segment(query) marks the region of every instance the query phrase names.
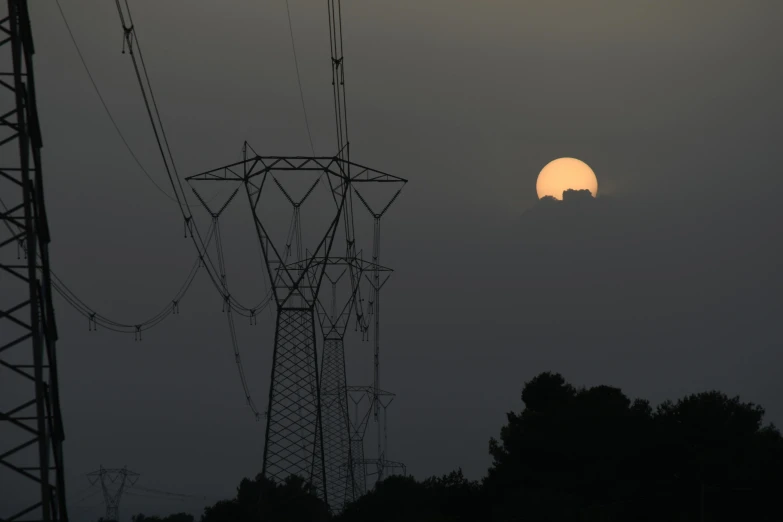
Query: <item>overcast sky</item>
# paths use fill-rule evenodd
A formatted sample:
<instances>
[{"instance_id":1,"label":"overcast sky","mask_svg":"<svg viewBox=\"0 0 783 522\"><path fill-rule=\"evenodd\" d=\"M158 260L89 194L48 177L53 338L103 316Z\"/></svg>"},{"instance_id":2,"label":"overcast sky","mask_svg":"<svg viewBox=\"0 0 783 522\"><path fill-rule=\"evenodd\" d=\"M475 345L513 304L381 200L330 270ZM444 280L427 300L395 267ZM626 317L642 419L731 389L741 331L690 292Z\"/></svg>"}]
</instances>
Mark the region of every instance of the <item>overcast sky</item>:
<instances>
[{"instance_id":1,"label":"overcast sky","mask_svg":"<svg viewBox=\"0 0 783 522\"><path fill-rule=\"evenodd\" d=\"M411 180L384 221L382 263L396 270L383 299L382 386L398 395L389 412L389 455L419 478L461 467L469 478L481 478L489 464L488 439L498 433L508 410L520 410L523 383L544 370L560 371L574 385L618 385L630 396L661 400L713 388L764 405L769 420L783 425L781 366L781 157L783 130L781 3L777 1L529 1L405 0L365 2L343 2L347 91L353 159ZM202 274L174 317L145 335L143 342L102 330L88 333L87 322L58 298L60 381L67 437L64 451L73 518L101 516L100 495L78 504L89 470L126 465L142 475L139 485L207 497L184 502L127 496L120 509L123 521L134 513L200 512L204 504L232 496L240 479L260 472L264 423L255 421L243 400L219 297ZM154 313L175 294L196 255L192 244L183 238L180 211L154 188L131 159L99 103L53 2L31 2L53 268L79 296L101 313L131 323ZM134 21L180 173L188 175L240 159L245 138L262 154L309 154L284 2L236 1L133 0ZM89 67L119 125L146 168L162 186L166 181L128 56L121 54L122 32L113 1L60 0ZM290 0L304 95L317 154L335 154L326 8L319 2ZM599 180L598 206L582 219L536 212L535 176L547 162L561 156L577 157L591 165ZM255 301L261 292L260 264L246 206L238 206L224 232L232 278L240 300ZM251 392L260 405L267 399L274 325L267 313L256 327L237 322ZM350 383L371 382L371 347L350 336L347 347Z\"/></svg>"}]
</instances>

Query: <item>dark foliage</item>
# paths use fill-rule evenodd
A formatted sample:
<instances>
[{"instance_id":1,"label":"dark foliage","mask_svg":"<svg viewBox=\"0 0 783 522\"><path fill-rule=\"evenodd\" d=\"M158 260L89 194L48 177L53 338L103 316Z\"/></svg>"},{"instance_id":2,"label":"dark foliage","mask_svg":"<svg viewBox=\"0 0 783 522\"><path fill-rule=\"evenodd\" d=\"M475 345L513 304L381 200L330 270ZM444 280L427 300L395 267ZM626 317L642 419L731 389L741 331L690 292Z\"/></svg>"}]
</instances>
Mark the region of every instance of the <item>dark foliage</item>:
<instances>
[{"instance_id":1,"label":"dark foliage","mask_svg":"<svg viewBox=\"0 0 783 522\"><path fill-rule=\"evenodd\" d=\"M264 478L260 474L253 480L243 479L237 489L237 494L234 499L221 502L206 508L200 522L254 522L258 521L273 522L281 521L296 522L317 522L329 519L327 506L315 496L313 488L302 479L294 476L290 477L282 484L276 484Z\"/></svg>"},{"instance_id":2,"label":"dark foliage","mask_svg":"<svg viewBox=\"0 0 783 522\"><path fill-rule=\"evenodd\" d=\"M184 513L178 513L176 514L172 514L165 517L150 516L146 516L143 514L139 514L132 517L132 522L194 522L194 516L190 514Z\"/></svg>"},{"instance_id":3,"label":"dark foliage","mask_svg":"<svg viewBox=\"0 0 783 522\"><path fill-rule=\"evenodd\" d=\"M410 477L394 476L386 479L370 492L349 506L337 520L347 522L372 520L378 522L427 521L450 522L484 520L481 498L481 489L479 483L466 480L460 469L442 477L433 477L419 482Z\"/></svg>"},{"instance_id":4,"label":"dark foliage","mask_svg":"<svg viewBox=\"0 0 783 522\"><path fill-rule=\"evenodd\" d=\"M716 521L745 519L780 520L772 492L783 483L782 461L783 439L774 426L762 426L763 408L717 392L709 392L689 396L676 402L665 402L654 411L647 401L628 399L619 389L606 386L575 389L558 374L544 373L527 383L521 395L526 407L521 414L508 413L508 423L501 429L500 440L490 440L490 452L494 460L484 484L496 520L585 520L700 520L703 505L705 520Z\"/></svg>"},{"instance_id":5,"label":"dark foliage","mask_svg":"<svg viewBox=\"0 0 783 522\"><path fill-rule=\"evenodd\" d=\"M521 397L525 407L520 413L510 412L498 438L490 440L489 449L493 462L482 483L467 480L460 470L421 481L401 476L389 477L332 519L342 522L450 522L497 521L556 522L629 521L651 522L678 521L783 521L777 498L783 484L783 438L775 426L763 424L764 409L714 391L692 395L652 408L648 401L628 399L620 389L608 386L576 389L559 374L541 373L524 386ZM296 476L279 485L257 476L254 480L243 479L234 498L206 508L200 522L323 521L330 519L326 506L313 494L312 488ZM178 514L163 518L136 515L133 522L193 522L192 515Z\"/></svg>"}]
</instances>

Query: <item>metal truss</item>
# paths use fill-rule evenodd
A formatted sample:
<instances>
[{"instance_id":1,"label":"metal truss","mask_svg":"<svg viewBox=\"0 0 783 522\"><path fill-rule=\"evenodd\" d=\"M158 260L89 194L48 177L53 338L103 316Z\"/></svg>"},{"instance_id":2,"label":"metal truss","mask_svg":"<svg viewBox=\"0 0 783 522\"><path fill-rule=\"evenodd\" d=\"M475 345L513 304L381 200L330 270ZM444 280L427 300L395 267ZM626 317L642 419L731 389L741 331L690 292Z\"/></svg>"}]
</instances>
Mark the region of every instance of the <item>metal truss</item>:
<instances>
[{"instance_id":1,"label":"metal truss","mask_svg":"<svg viewBox=\"0 0 783 522\"><path fill-rule=\"evenodd\" d=\"M55 343L57 338L50 281L48 246L50 238L45 209L40 151L42 143L37 113L33 67L33 42L27 0L1 0L0 5L0 378L4 384L0 399L0 491L3 501L0 505L0 520L68 521L65 502L62 444L64 436L59 400Z\"/></svg>"},{"instance_id":2,"label":"metal truss","mask_svg":"<svg viewBox=\"0 0 783 522\"><path fill-rule=\"evenodd\" d=\"M333 244L338 221L345 201L345 191L335 187L348 185L337 180L329 180L331 196L335 204L334 218L327 225L314 250L315 254L305 254L302 247L299 215L301 207L319 185L321 174L342 179L343 174L329 161L320 162L313 158L280 158L267 162L260 158L247 158L247 144L244 145L245 160L222 168L186 178L195 191L200 182L220 181L240 183L244 185L267 270L277 311L272 370L266 420L262 475L280 484L291 475L298 475L311 483L319 497L328 503L324 466L320 392L315 335L314 310L325 264L317 261L317 256L328 257ZM279 191L291 205L293 212L294 239L286 239L285 244L278 244L270 238L269 230L275 223L265 222L260 215L259 201L264 191ZM296 171L318 174L303 196L295 201L278 178ZM298 266L289 266L293 241L298 242L293 251ZM243 168L242 176L233 169Z\"/></svg>"},{"instance_id":3,"label":"metal truss","mask_svg":"<svg viewBox=\"0 0 783 522\"><path fill-rule=\"evenodd\" d=\"M314 485L320 497L328 502L323 451L320 390L315 337L314 313L319 291L352 178L347 173L347 162L336 158L247 156L247 145L243 161L187 178L194 190L198 182L225 181L244 184L277 308L277 317L262 474L280 483L293 473L302 476ZM299 244L294 263L290 263L291 243L280 245L271 240L268 228L275 223L265 223L259 216L259 202L264 191L279 190L292 206L295 224L300 209L320 182L320 175L326 175L335 208L333 218L312 252L303 253ZM301 198L295 200L278 178L292 172L310 172L319 175ZM356 180L380 181L396 177L367 168L357 166Z\"/></svg>"},{"instance_id":4,"label":"metal truss","mask_svg":"<svg viewBox=\"0 0 783 522\"><path fill-rule=\"evenodd\" d=\"M389 474L393 474L397 471L401 471L404 476L407 472L403 463L387 459L386 454L388 441L387 434L387 417L386 412L395 397L394 393L382 390L373 385L371 386L348 386L346 391L353 406L353 413L350 417L350 439L352 463L355 480L355 496L358 497L367 492L367 477L374 477L376 484ZM365 458L364 445L364 440L370 420L375 417L374 412L377 408L383 413L377 419L378 439L377 458Z\"/></svg>"},{"instance_id":5,"label":"metal truss","mask_svg":"<svg viewBox=\"0 0 783 522\"><path fill-rule=\"evenodd\" d=\"M319 393L313 314L311 309L279 308L277 316L276 331L268 409L262 473L267 477L281 483L292 474L306 478L315 488L321 498L327 501L324 473L322 431L318 421L321 409L321 399Z\"/></svg>"},{"instance_id":6,"label":"metal truss","mask_svg":"<svg viewBox=\"0 0 783 522\"><path fill-rule=\"evenodd\" d=\"M327 487L332 511L341 511L345 504L354 500L354 479L351 461L348 414L348 408L345 384L346 377L345 366L344 342L342 338L324 339L322 358L321 379L322 416Z\"/></svg>"},{"instance_id":7,"label":"metal truss","mask_svg":"<svg viewBox=\"0 0 783 522\"><path fill-rule=\"evenodd\" d=\"M331 252L339 225L349 211L351 187L363 183L405 183L404 179L336 157L294 157L249 155L246 143L242 161L185 178L198 195L197 185L218 181L244 185L277 308L277 317L262 474L276 481L282 481L292 474L303 476L315 486L318 496L327 502L335 495L333 510L353 498L346 408L344 359L342 339L357 286L353 283L350 296L340 313L332 317L319 300L319 292L329 266L344 265L352 275L368 269L377 270L377 265L361 260L358 256L332 257ZM313 248L302 248L300 211L325 177L334 206L331 220ZM275 224L261 218L262 195L272 190L279 192L292 208L292 238L281 244L272 239L269 228ZM283 178L295 172L313 174L315 178L298 198L284 186ZM322 328L321 339L340 342L325 346L320 376L318 371L314 319L316 312ZM323 403L328 400L329 418L325 420ZM329 383L320 383L321 376L328 377Z\"/></svg>"},{"instance_id":8,"label":"metal truss","mask_svg":"<svg viewBox=\"0 0 783 522\"><path fill-rule=\"evenodd\" d=\"M374 374L371 405L380 431L379 403L384 394L379 387L379 293L381 285L379 260L380 238L380 219L398 196L407 180L351 162L345 82L341 0L327 0L330 41L330 52L338 153L334 157L274 156L248 155L248 144L243 148L244 160L186 178L189 183L219 181L244 184L278 311L266 433L263 474L275 480L283 480L289 472L307 476L308 462L311 482L322 480L322 488L315 487L323 500L333 499L332 511L355 497L354 469L351 448L354 443L347 410L348 396L345 373L344 332L353 308L363 335L367 335L371 325L364 317L360 289L363 271L359 265L354 231L353 194L357 196L374 218L373 261L371 284L373 296L369 310L374 317ZM303 251L300 208L325 176L337 211L316 248ZM345 259L351 285L349 298L338 314L333 296L331 315L318 297L328 267L336 264L331 252L340 219L345 228ZM259 214L261 197L271 186L277 186L292 207L291 231L285 244L275 244ZM312 172L321 175L299 199L286 190L278 177L288 172ZM358 188L364 183L392 183L392 196L379 207L374 207ZM317 360L313 315L316 311L324 344L321 373L316 372ZM294 263L289 260L294 241L296 250ZM379 439L379 461L383 458ZM337 281L327 276L334 286Z\"/></svg>"},{"instance_id":9,"label":"metal truss","mask_svg":"<svg viewBox=\"0 0 783 522\"><path fill-rule=\"evenodd\" d=\"M136 483L140 475L127 469L127 466L120 469L106 469L101 466L98 471L87 474L88 479L91 485L95 485L99 481L100 481L105 503L105 521L119 521L119 506L121 498L126 486L131 486Z\"/></svg>"},{"instance_id":10,"label":"metal truss","mask_svg":"<svg viewBox=\"0 0 783 522\"><path fill-rule=\"evenodd\" d=\"M389 476L398 475L407 476L407 469L405 464L401 462L389 460L385 458L380 458L378 459L371 460L367 462L370 463L375 464L376 468L375 474L377 478L376 482L378 482Z\"/></svg>"},{"instance_id":11,"label":"metal truss","mask_svg":"<svg viewBox=\"0 0 783 522\"><path fill-rule=\"evenodd\" d=\"M327 488L333 512L338 512L357 497L355 470L351 453L352 446L346 378L344 345L345 333L354 309L362 310L354 305L357 299L358 287L352 278L349 283L345 278L347 272L360 278L366 272L391 272L389 268L381 267L357 257L333 257L328 260L325 276L331 287L331 294L322 293L317 302L317 314L320 322L323 339L321 378L322 415ZM338 298L338 289L342 280L347 287L342 299ZM357 327L362 320L360 316L356 316ZM329 306L324 303L328 298Z\"/></svg>"},{"instance_id":12,"label":"metal truss","mask_svg":"<svg viewBox=\"0 0 783 522\"><path fill-rule=\"evenodd\" d=\"M373 218L373 239L372 262L376 268L369 273L364 274L371 287L371 293L367 315L372 318L374 362L372 386L355 386L347 388L355 407L355 414L351 427L351 445L355 475L362 475L361 481L356 481L356 488L359 495L366 492L367 476L375 475L376 483L382 480L388 470L402 470L403 475L407 472L404 464L386 459L388 442L387 429L387 410L395 395L380 388L380 291L388 281L391 274L380 271L381 220L401 192L403 184L399 184L388 200L379 204L364 197L361 190L357 188L353 191L361 203ZM377 438L376 459L364 459L364 439L370 415L376 424ZM367 409L360 412L359 407L364 398L368 399ZM375 472L368 472L368 464L375 467Z\"/></svg>"}]
</instances>

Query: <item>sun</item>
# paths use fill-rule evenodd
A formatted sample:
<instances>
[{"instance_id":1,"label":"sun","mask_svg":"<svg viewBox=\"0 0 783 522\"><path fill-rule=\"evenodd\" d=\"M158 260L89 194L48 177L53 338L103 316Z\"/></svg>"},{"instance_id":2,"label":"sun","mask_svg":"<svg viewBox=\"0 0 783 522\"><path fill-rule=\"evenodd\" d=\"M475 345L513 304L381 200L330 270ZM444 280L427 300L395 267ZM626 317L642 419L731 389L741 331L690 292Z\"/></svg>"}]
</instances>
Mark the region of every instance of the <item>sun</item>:
<instances>
[{"instance_id":1,"label":"sun","mask_svg":"<svg viewBox=\"0 0 783 522\"><path fill-rule=\"evenodd\" d=\"M542 169L537 178L536 187L537 194L540 199L546 196L551 196L559 200L563 200L563 192L569 189L578 190L588 189L594 198L597 194L598 183L595 173L587 164L575 158L563 157L550 162Z\"/></svg>"}]
</instances>

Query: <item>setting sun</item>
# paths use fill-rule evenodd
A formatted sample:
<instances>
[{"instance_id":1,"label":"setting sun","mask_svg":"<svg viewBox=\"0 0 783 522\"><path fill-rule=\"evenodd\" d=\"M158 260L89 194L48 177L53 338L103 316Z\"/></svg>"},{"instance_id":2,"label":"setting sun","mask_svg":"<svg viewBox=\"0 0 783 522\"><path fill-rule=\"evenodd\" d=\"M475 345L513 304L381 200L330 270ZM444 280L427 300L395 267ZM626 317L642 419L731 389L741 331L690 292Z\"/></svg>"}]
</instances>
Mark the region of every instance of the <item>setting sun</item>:
<instances>
[{"instance_id":1,"label":"setting sun","mask_svg":"<svg viewBox=\"0 0 783 522\"><path fill-rule=\"evenodd\" d=\"M559 200L563 200L563 192L568 189L579 190L588 189L594 198L597 194L598 184L596 176L592 169L585 163L575 158L564 157L552 161L545 166L538 175L536 186L537 194L540 199L546 196L551 196Z\"/></svg>"}]
</instances>

